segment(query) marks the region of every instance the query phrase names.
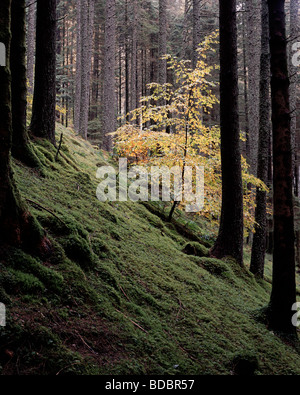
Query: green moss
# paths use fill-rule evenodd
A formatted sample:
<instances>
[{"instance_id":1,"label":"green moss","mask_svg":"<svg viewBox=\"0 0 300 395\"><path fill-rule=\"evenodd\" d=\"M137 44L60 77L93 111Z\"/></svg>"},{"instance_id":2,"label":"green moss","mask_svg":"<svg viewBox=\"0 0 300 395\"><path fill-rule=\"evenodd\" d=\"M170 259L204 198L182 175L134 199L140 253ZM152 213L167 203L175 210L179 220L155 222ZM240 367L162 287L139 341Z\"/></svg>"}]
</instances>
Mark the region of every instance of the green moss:
<instances>
[{"instance_id":1,"label":"green moss","mask_svg":"<svg viewBox=\"0 0 300 395\"><path fill-rule=\"evenodd\" d=\"M207 248L201 244L196 242L190 242L186 244L183 249L183 252L188 255L192 255L200 257L206 257L209 255L209 251L208 248Z\"/></svg>"},{"instance_id":2,"label":"green moss","mask_svg":"<svg viewBox=\"0 0 300 395\"><path fill-rule=\"evenodd\" d=\"M55 156L55 148L38 140L35 146L44 159L43 165L44 177L19 164L15 164L15 175L22 194L52 211L57 217L33 205L31 210L42 225L52 244L52 253L40 260L27 254L2 261L0 273L1 287L10 300L9 319L21 325L10 326L0 333L1 344L8 345L13 350L18 349L18 361L14 357L9 366L18 366L19 373L48 374L154 374L211 375L238 374L239 368L252 352L259 362L252 368L246 368L247 374L300 374L299 354L293 346L283 342L267 330L266 323L256 318L256 312L268 304L271 284L267 281L257 282L248 269L248 263L243 269L231 259L218 260L207 257L209 247L213 241L213 228L200 216L192 216L178 210L171 224L165 220L170 206L159 202L140 204L129 202L100 203L96 198L96 171L99 164L113 163L109 157L78 137L70 130L58 125L58 137L63 131L66 149L62 150L62 159L54 164L42 152L48 151ZM21 308L34 324L28 327L19 319ZM271 265L267 259L267 278L271 273ZM184 252L188 244L193 255Z\"/></svg>"},{"instance_id":3,"label":"green moss","mask_svg":"<svg viewBox=\"0 0 300 395\"><path fill-rule=\"evenodd\" d=\"M89 269L94 268L97 264L97 259L96 255L92 252L88 242L84 239L78 236L74 235L69 236L60 238L60 243L64 249L65 252L68 257L76 262L84 269Z\"/></svg>"},{"instance_id":4,"label":"green moss","mask_svg":"<svg viewBox=\"0 0 300 395\"><path fill-rule=\"evenodd\" d=\"M39 280L43 287L54 292L61 292L63 285L63 276L59 273L45 266L38 260L20 250L15 249L11 249L7 256L7 265L16 270L18 270L18 274L20 277L20 271L26 274L32 275Z\"/></svg>"},{"instance_id":5,"label":"green moss","mask_svg":"<svg viewBox=\"0 0 300 395\"><path fill-rule=\"evenodd\" d=\"M9 295L16 294L25 293L32 294L40 294L45 292L45 287L39 279L33 275L9 268L3 276L3 281L5 285L5 290Z\"/></svg>"}]
</instances>

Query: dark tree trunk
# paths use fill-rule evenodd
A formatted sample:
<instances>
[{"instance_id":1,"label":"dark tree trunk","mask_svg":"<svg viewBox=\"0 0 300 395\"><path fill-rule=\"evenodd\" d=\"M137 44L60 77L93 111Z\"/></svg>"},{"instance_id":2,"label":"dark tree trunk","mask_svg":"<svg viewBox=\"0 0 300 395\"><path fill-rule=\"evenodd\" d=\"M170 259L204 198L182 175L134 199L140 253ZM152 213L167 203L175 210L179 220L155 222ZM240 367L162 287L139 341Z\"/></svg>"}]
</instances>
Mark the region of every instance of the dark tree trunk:
<instances>
[{"instance_id":1,"label":"dark tree trunk","mask_svg":"<svg viewBox=\"0 0 300 395\"><path fill-rule=\"evenodd\" d=\"M11 92L10 82L11 78L10 67L10 55L11 33L10 27L11 17L11 0L2 0L0 4L0 40L6 47L6 67L0 67L0 170L0 242L1 246L7 244L23 248L30 251L32 247L36 248L41 245L42 235L41 230L22 202L14 181L11 166L10 156L12 136Z\"/></svg>"},{"instance_id":2,"label":"dark tree trunk","mask_svg":"<svg viewBox=\"0 0 300 395\"><path fill-rule=\"evenodd\" d=\"M294 229L293 196L293 182L291 140L291 122L289 98L289 83L287 59L287 48L285 20L284 0L268 0L269 12L270 34L271 70L272 119L273 129L273 172L274 216L274 239L272 292L269 307L269 320L271 329L288 334L295 334L296 330L291 321L293 313L292 306L296 301L295 270L295 255L294 244L295 240Z\"/></svg>"},{"instance_id":3,"label":"dark tree trunk","mask_svg":"<svg viewBox=\"0 0 300 395\"><path fill-rule=\"evenodd\" d=\"M289 49L290 57L289 67L290 83L290 108L292 116L291 121L291 132L292 140L293 160L294 182L294 192L295 196L299 195L298 177L297 173L298 167L298 161L297 126L297 96L298 68L294 66L292 61L292 57L294 53L292 50L292 46L295 42L299 41L299 0L290 0L290 45Z\"/></svg>"},{"instance_id":4,"label":"dark tree trunk","mask_svg":"<svg viewBox=\"0 0 300 395\"><path fill-rule=\"evenodd\" d=\"M27 95L26 59L26 50L25 46L26 40L26 30L25 21L26 17L25 4L25 0L12 0L11 13L12 13L11 24L11 31L12 35L10 56L11 72L11 87L12 101L11 99L13 117L12 118L12 153L15 158L20 160L26 164L33 167L38 165L38 160L31 148L27 134L26 123Z\"/></svg>"},{"instance_id":5,"label":"dark tree trunk","mask_svg":"<svg viewBox=\"0 0 300 395\"><path fill-rule=\"evenodd\" d=\"M250 163L251 153L250 145L249 126L249 115L248 94L248 83L247 62L247 55L246 34L246 12L243 12L242 28L243 32L243 71L244 93L244 99L245 121L245 132L246 142L245 146L246 150L246 156L248 163Z\"/></svg>"},{"instance_id":6,"label":"dark tree trunk","mask_svg":"<svg viewBox=\"0 0 300 395\"><path fill-rule=\"evenodd\" d=\"M268 7L267 0L262 0L262 16L261 21L262 25L261 46L260 75L260 121L259 136L257 177L266 184L268 183L268 172L269 142L271 130L270 113L270 61ZM266 246L267 224L267 193L259 188L257 188L256 195L256 203L255 220L257 225L255 227L255 233L253 237L252 253L251 258L250 271L259 278L263 278L264 272L264 266Z\"/></svg>"},{"instance_id":7,"label":"dark tree trunk","mask_svg":"<svg viewBox=\"0 0 300 395\"><path fill-rule=\"evenodd\" d=\"M249 125L248 139L250 155L247 159L250 164L250 170L252 174L257 175L258 138L259 130L259 83L260 61L260 39L261 35L260 22L260 8L259 3L262 1L254 0L246 0L246 13L247 43L247 57L248 79L248 127Z\"/></svg>"},{"instance_id":8,"label":"dark tree trunk","mask_svg":"<svg viewBox=\"0 0 300 395\"><path fill-rule=\"evenodd\" d=\"M221 152L222 174L222 206L219 233L216 241L211 251L211 255L220 258L227 256L232 256L241 266L243 263L243 197L241 167L240 139L239 134L238 95L237 35L236 16L236 1L232 0L224 1L220 0L220 106L221 128Z\"/></svg>"},{"instance_id":9,"label":"dark tree trunk","mask_svg":"<svg viewBox=\"0 0 300 395\"><path fill-rule=\"evenodd\" d=\"M36 56L35 79L32 118L30 128L31 133L35 136L49 139L55 146L55 119L56 97L56 8L56 0L37 0L37 16L36 39Z\"/></svg>"}]
</instances>

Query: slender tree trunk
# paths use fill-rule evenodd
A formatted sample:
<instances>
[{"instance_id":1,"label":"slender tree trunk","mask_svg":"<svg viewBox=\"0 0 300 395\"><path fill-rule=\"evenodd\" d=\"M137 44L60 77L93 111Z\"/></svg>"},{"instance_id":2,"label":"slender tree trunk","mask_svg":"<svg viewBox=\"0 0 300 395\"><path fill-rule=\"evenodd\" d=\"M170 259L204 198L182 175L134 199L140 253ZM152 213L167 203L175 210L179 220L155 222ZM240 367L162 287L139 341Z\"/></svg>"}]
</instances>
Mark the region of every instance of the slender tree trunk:
<instances>
[{"instance_id":1,"label":"slender tree trunk","mask_svg":"<svg viewBox=\"0 0 300 395\"><path fill-rule=\"evenodd\" d=\"M181 57L184 59L189 59L188 48L188 35L189 37L188 30L188 15L190 7L190 0L185 0L184 13L183 33L183 38L182 53Z\"/></svg>"},{"instance_id":2,"label":"slender tree trunk","mask_svg":"<svg viewBox=\"0 0 300 395\"><path fill-rule=\"evenodd\" d=\"M116 128L116 112L115 71L115 58L116 36L116 5L115 0L106 0L106 5L105 37L105 49L104 72L104 125L103 148L108 151L112 151L112 137L110 133L114 132Z\"/></svg>"},{"instance_id":3,"label":"slender tree trunk","mask_svg":"<svg viewBox=\"0 0 300 395\"><path fill-rule=\"evenodd\" d=\"M94 0L89 0L81 4L82 9L81 20L81 30L82 34L81 43L81 98L80 105L79 128L79 133L83 138L87 139L88 127L89 106L90 102L90 87L91 65L92 48L93 40L94 11Z\"/></svg>"},{"instance_id":4,"label":"slender tree trunk","mask_svg":"<svg viewBox=\"0 0 300 395\"><path fill-rule=\"evenodd\" d=\"M26 1L28 7L27 22L28 29L27 32L27 77L29 86L28 89L29 94L33 95L34 75L35 52L35 30L36 26L35 22L36 18L36 3L31 0Z\"/></svg>"},{"instance_id":5,"label":"slender tree trunk","mask_svg":"<svg viewBox=\"0 0 300 395\"><path fill-rule=\"evenodd\" d=\"M201 6L201 0L193 0L193 49L192 68L196 68L197 63L198 59L198 54L197 50L199 47L200 42L201 44L201 20L200 16Z\"/></svg>"},{"instance_id":6,"label":"slender tree trunk","mask_svg":"<svg viewBox=\"0 0 300 395\"><path fill-rule=\"evenodd\" d=\"M98 114L98 110L99 88L100 66L100 25L98 22L95 27L95 33L94 54L93 71L92 92L92 106L90 119L92 120L97 118Z\"/></svg>"},{"instance_id":7,"label":"slender tree trunk","mask_svg":"<svg viewBox=\"0 0 300 395\"><path fill-rule=\"evenodd\" d=\"M298 165L298 155L297 136L296 132L297 126L297 96L298 68L293 65L292 58L293 54L292 47L293 43L299 41L299 31L300 33L299 24L299 0L290 0L290 45L289 50L290 56L289 63L290 85L290 108L292 116L291 121L291 134L292 138L293 160L294 182L294 192L295 196L299 196L299 186L297 181Z\"/></svg>"},{"instance_id":8,"label":"slender tree trunk","mask_svg":"<svg viewBox=\"0 0 300 395\"><path fill-rule=\"evenodd\" d=\"M241 266L243 263L243 195L241 169L241 159L239 131L238 100L238 73L237 50L236 0L220 1L220 102L221 136L222 191L222 206L219 233L216 241L211 251L211 255L220 258L227 256L232 256Z\"/></svg>"},{"instance_id":9,"label":"slender tree trunk","mask_svg":"<svg viewBox=\"0 0 300 395\"><path fill-rule=\"evenodd\" d=\"M132 30L132 41L131 62L131 110L133 110L137 108L137 57L137 0L133 0L132 5L132 13L133 17Z\"/></svg>"},{"instance_id":10,"label":"slender tree trunk","mask_svg":"<svg viewBox=\"0 0 300 395\"><path fill-rule=\"evenodd\" d=\"M246 12L243 12L243 20L242 24L243 34L243 69L244 91L244 98L245 120L245 125L246 147L246 157L248 160L248 162L250 162L251 152L250 146L249 127L249 115L248 94L248 83L247 62L247 47L246 42L247 44L246 31Z\"/></svg>"},{"instance_id":11,"label":"slender tree trunk","mask_svg":"<svg viewBox=\"0 0 300 395\"><path fill-rule=\"evenodd\" d=\"M269 307L269 320L271 329L288 334L296 334L296 329L292 324L292 306L296 301L295 271L294 226L293 197L293 177L292 166L290 110L289 97L289 83L287 59L287 49L285 19L284 0L268 0L269 12L270 34L271 68L272 121L273 127L273 172L274 216L274 241L273 264L273 275L272 290Z\"/></svg>"},{"instance_id":12,"label":"slender tree trunk","mask_svg":"<svg viewBox=\"0 0 300 395\"><path fill-rule=\"evenodd\" d=\"M130 107L129 82L129 55L128 34L129 30L128 17L128 0L126 0L125 3L125 35L124 39L125 43L125 108L126 120L128 121L129 119L128 114L130 111Z\"/></svg>"},{"instance_id":13,"label":"slender tree trunk","mask_svg":"<svg viewBox=\"0 0 300 395\"><path fill-rule=\"evenodd\" d=\"M167 54L167 0L159 0L159 81L157 81L161 84L165 84L167 81L167 63L165 59L162 59L163 56Z\"/></svg>"},{"instance_id":14,"label":"slender tree trunk","mask_svg":"<svg viewBox=\"0 0 300 395\"><path fill-rule=\"evenodd\" d=\"M35 136L49 139L55 146L55 124L56 94L56 16L56 0L37 0L37 19L36 42L36 55L35 78L32 117L30 128L31 133Z\"/></svg>"},{"instance_id":15,"label":"slender tree trunk","mask_svg":"<svg viewBox=\"0 0 300 395\"><path fill-rule=\"evenodd\" d=\"M247 30L247 57L248 79L248 105L249 133L250 155L248 159L251 166L250 167L251 172L256 176L257 172L257 159L258 145L259 123L259 81L260 59L260 39L261 35L260 22L260 8L258 0L246 0L247 24L246 22Z\"/></svg>"},{"instance_id":16,"label":"slender tree trunk","mask_svg":"<svg viewBox=\"0 0 300 395\"><path fill-rule=\"evenodd\" d=\"M261 46L260 77L260 121L259 136L258 159L258 164L257 177L266 184L268 183L268 168L269 142L271 130L270 113L271 108L270 101L270 62L269 39L269 31L268 8L267 0L262 0L262 16L261 21L262 25ZM253 274L259 278L263 278L264 272L264 266L266 246L267 224L267 193L259 188L257 188L256 195L256 206L255 217L256 225L253 240L250 270Z\"/></svg>"},{"instance_id":17,"label":"slender tree trunk","mask_svg":"<svg viewBox=\"0 0 300 395\"><path fill-rule=\"evenodd\" d=\"M74 115L74 128L76 133L79 134L80 120L80 116L81 94L81 70L82 58L81 60L82 53L81 49L82 45L82 21L81 14L82 10L81 3L84 0L77 0L76 6L77 14L77 18L76 37L77 35L76 44L76 64L75 87L75 92Z\"/></svg>"}]
</instances>

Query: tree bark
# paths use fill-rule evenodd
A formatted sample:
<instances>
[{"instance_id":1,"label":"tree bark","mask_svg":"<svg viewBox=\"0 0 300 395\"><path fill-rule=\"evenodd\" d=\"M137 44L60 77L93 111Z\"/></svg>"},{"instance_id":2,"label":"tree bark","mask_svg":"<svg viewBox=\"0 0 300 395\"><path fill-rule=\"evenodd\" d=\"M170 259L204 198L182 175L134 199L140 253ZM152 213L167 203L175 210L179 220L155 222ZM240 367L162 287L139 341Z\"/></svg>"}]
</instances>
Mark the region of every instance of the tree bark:
<instances>
[{"instance_id":1,"label":"tree bark","mask_svg":"<svg viewBox=\"0 0 300 395\"><path fill-rule=\"evenodd\" d=\"M290 0L290 46L289 50L290 56L289 63L290 85L290 108L292 116L291 121L291 134L292 138L293 160L294 182L294 192L295 196L299 196L298 174L298 149L296 129L297 129L297 96L298 68L293 65L292 58L293 54L292 47L293 43L299 41L299 17L298 13L299 9L299 0Z\"/></svg>"},{"instance_id":2,"label":"tree bark","mask_svg":"<svg viewBox=\"0 0 300 395\"><path fill-rule=\"evenodd\" d=\"M35 78L32 117L30 128L31 133L35 136L49 139L56 146L55 137L56 83L56 18L56 0L37 0L37 17L36 40L36 55Z\"/></svg>"},{"instance_id":3,"label":"tree bark","mask_svg":"<svg viewBox=\"0 0 300 395\"><path fill-rule=\"evenodd\" d=\"M82 9L81 4L82 0L77 0L76 7L77 14L76 39L76 63L75 86L75 92L74 115L74 128L76 133L79 134L80 120L80 116L81 94L81 75L82 61L81 59L82 53L81 49L82 45L82 32L81 11Z\"/></svg>"},{"instance_id":4,"label":"tree bark","mask_svg":"<svg viewBox=\"0 0 300 395\"><path fill-rule=\"evenodd\" d=\"M0 4L0 42L4 43L6 50L6 67L0 67L0 170L0 246L11 245L24 248L28 251L41 245L42 235L41 229L28 211L21 199L13 177L11 166L11 159L12 124L11 101L11 90L10 83L11 79L10 66L10 56L11 34L10 26L11 20L11 0L2 0ZM0 255L2 250L0 249Z\"/></svg>"},{"instance_id":5,"label":"tree bark","mask_svg":"<svg viewBox=\"0 0 300 395\"><path fill-rule=\"evenodd\" d=\"M88 127L89 106L90 100L90 86L91 64L92 49L93 35L94 13L94 0L89 0L81 4L82 9L81 14L81 32L82 36L81 41L81 95L80 105L79 126L79 133L83 138L87 139Z\"/></svg>"},{"instance_id":6,"label":"tree bark","mask_svg":"<svg viewBox=\"0 0 300 395\"><path fill-rule=\"evenodd\" d=\"M137 4L136 0L133 0L132 5L132 14L133 18L132 29L132 41L131 62L131 110L133 110L137 108Z\"/></svg>"},{"instance_id":7,"label":"tree bark","mask_svg":"<svg viewBox=\"0 0 300 395\"><path fill-rule=\"evenodd\" d=\"M292 324L292 306L296 301L295 268L295 253L294 244L295 240L294 229L292 156L291 149L291 121L289 97L289 83L287 59L287 51L284 0L268 0L269 12L270 34L271 70L272 121L273 129L273 163L274 227L273 277L272 290L269 306L269 321L271 329L287 334L296 334L296 329Z\"/></svg>"},{"instance_id":8,"label":"tree bark","mask_svg":"<svg viewBox=\"0 0 300 395\"><path fill-rule=\"evenodd\" d=\"M35 30L36 26L35 22L36 18L36 3L31 0L26 1L28 7L27 22L28 29L27 30L27 77L29 86L28 91L30 95L33 95L34 75L35 52Z\"/></svg>"},{"instance_id":9,"label":"tree bark","mask_svg":"<svg viewBox=\"0 0 300 395\"><path fill-rule=\"evenodd\" d=\"M248 160L250 164L250 170L252 174L257 175L257 161L258 145L259 123L259 83L260 61L260 39L261 35L260 20L260 8L258 0L247 0L246 3L247 24L246 22L247 30L247 57L248 79L248 107L249 115L248 113L249 125L249 140L250 156Z\"/></svg>"},{"instance_id":10,"label":"tree bark","mask_svg":"<svg viewBox=\"0 0 300 395\"><path fill-rule=\"evenodd\" d=\"M167 54L167 0L159 0L159 81L157 81L161 84L165 84L167 81L167 63L165 59L162 59L163 56Z\"/></svg>"},{"instance_id":11,"label":"tree bark","mask_svg":"<svg viewBox=\"0 0 300 395\"><path fill-rule=\"evenodd\" d=\"M104 71L104 125L103 148L108 151L112 151L112 137L110 133L114 132L116 128L116 112L115 71L115 58L116 36L116 5L115 0L106 0L106 5L105 37L105 48Z\"/></svg>"},{"instance_id":12,"label":"tree bark","mask_svg":"<svg viewBox=\"0 0 300 395\"><path fill-rule=\"evenodd\" d=\"M222 206L219 233L216 241L211 251L211 255L220 258L227 256L234 257L240 266L243 264L243 195L241 169L240 135L239 126L238 103L238 74L237 49L236 0L231 0L225 1L220 0L220 103L221 135L222 190Z\"/></svg>"},{"instance_id":13,"label":"tree bark","mask_svg":"<svg viewBox=\"0 0 300 395\"><path fill-rule=\"evenodd\" d=\"M268 8L267 0L262 0L262 12L261 23L262 27L261 44L260 77L260 119L259 136L257 177L266 184L268 183L268 170L269 148L269 142L271 130L270 113L271 113L270 94L270 61L269 38L269 31ZM255 217L256 225L253 240L250 270L256 277L263 278L266 246L267 224L267 193L259 188L256 189L256 206Z\"/></svg>"},{"instance_id":14,"label":"tree bark","mask_svg":"<svg viewBox=\"0 0 300 395\"><path fill-rule=\"evenodd\" d=\"M10 56L11 72L11 102L13 118L12 119L12 153L15 158L20 160L27 165L33 167L38 166L39 162L36 156L31 149L27 132L26 123L27 97L26 59L26 22L25 0L12 0L11 11L12 16L11 21L11 31L12 35Z\"/></svg>"},{"instance_id":15,"label":"tree bark","mask_svg":"<svg viewBox=\"0 0 300 395\"><path fill-rule=\"evenodd\" d=\"M200 42L201 44L201 20L200 16L201 6L201 0L193 0L193 49L192 68L196 68L197 63L198 59L198 54L197 50L199 47Z\"/></svg>"}]
</instances>

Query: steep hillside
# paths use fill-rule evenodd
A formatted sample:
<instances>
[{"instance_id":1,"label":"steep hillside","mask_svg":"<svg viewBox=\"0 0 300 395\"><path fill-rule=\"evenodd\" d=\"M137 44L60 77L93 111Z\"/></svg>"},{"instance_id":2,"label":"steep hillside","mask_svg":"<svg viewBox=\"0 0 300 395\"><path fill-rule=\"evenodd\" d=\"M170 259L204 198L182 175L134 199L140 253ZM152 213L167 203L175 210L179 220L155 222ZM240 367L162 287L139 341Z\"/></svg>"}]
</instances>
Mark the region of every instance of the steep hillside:
<instances>
[{"instance_id":1,"label":"steep hillside","mask_svg":"<svg viewBox=\"0 0 300 395\"><path fill-rule=\"evenodd\" d=\"M61 153L55 162L56 151L47 141L37 141L34 148L42 163L41 171L34 171L16 162L14 166L15 176L22 195L45 230L52 243L52 249L43 261L18 250L9 249L1 263L0 280L0 300L7 304L7 326L0 329L0 368L2 374L74 375L85 374L229 374L237 373L276 374L300 374L300 358L295 346L282 341L266 328L265 324L257 319L259 310L269 302L270 281L257 282L247 269L238 268L231 259L218 260L207 257L212 234L204 220L192 221L177 211L173 225L164 221L163 206L128 202L100 203L96 197L96 169L108 161L101 152L74 135L72 131L58 126L57 134L64 133Z\"/></svg>"}]
</instances>

